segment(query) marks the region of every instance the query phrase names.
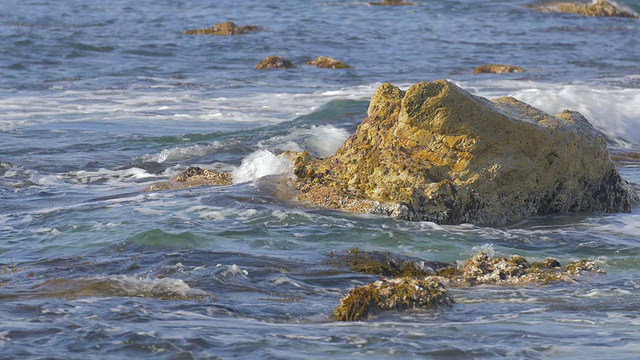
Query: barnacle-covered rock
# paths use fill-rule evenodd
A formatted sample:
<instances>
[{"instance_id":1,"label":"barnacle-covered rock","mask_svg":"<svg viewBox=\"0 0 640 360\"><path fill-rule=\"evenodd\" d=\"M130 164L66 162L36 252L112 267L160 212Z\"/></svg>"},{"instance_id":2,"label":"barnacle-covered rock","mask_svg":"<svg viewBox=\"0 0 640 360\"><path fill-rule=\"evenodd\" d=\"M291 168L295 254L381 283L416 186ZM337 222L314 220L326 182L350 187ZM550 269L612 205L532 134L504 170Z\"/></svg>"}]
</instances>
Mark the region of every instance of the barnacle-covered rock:
<instances>
[{"instance_id":1,"label":"barnacle-covered rock","mask_svg":"<svg viewBox=\"0 0 640 360\"><path fill-rule=\"evenodd\" d=\"M595 262L588 260L582 260L568 264L564 269L556 259L546 259L540 262L529 263L524 257L518 256L491 258L484 252L480 252L456 267L446 268L438 270L438 275L443 283L454 285L471 286L485 284L508 285L529 285L544 284L561 281L574 282L577 276L586 271L597 273L604 273Z\"/></svg>"}]
</instances>

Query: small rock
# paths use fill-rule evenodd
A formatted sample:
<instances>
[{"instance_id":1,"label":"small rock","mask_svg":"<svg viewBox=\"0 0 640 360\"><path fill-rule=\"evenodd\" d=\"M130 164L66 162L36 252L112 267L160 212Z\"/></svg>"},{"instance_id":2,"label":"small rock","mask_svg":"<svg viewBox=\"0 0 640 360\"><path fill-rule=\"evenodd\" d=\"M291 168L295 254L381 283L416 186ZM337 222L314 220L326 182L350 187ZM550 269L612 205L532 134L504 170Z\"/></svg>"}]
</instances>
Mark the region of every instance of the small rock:
<instances>
[{"instance_id":1,"label":"small rock","mask_svg":"<svg viewBox=\"0 0 640 360\"><path fill-rule=\"evenodd\" d=\"M574 2L563 2L555 1L538 4L531 4L526 6L528 7L542 12L565 13L576 14L586 16L617 17L634 18L639 18L638 14L631 10L623 8L607 0L598 0L590 4Z\"/></svg>"},{"instance_id":2,"label":"small rock","mask_svg":"<svg viewBox=\"0 0 640 360\"><path fill-rule=\"evenodd\" d=\"M352 68L352 67L341 61L336 60L330 57L319 56L314 60L307 62L308 65L312 65L316 66L320 68L343 69L348 68Z\"/></svg>"},{"instance_id":3,"label":"small rock","mask_svg":"<svg viewBox=\"0 0 640 360\"><path fill-rule=\"evenodd\" d=\"M160 182L153 184L142 191L148 192L152 191L175 190L198 186L215 186L230 185L232 182L232 176L227 173L214 172L209 170L198 167L189 167L189 168L171 179L167 182Z\"/></svg>"},{"instance_id":4,"label":"small rock","mask_svg":"<svg viewBox=\"0 0 640 360\"><path fill-rule=\"evenodd\" d=\"M206 35L217 35L222 36L237 35L244 34L250 32L260 31L262 29L260 27L253 25L246 25L241 27L232 22L228 22L222 23L217 24L209 28L190 30L185 31L186 36L187 35L201 34Z\"/></svg>"},{"instance_id":5,"label":"small rock","mask_svg":"<svg viewBox=\"0 0 640 360\"><path fill-rule=\"evenodd\" d=\"M474 69L474 74L487 73L491 73L496 74L525 72L526 70L521 67L517 66L508 65L502 64L488 64L486 65L479 66Z\"/></svg>"},{"instance_id":6,"label":"small rock","mask_svg":"<svg viewBox=\"0 0 640 360\"><path fill-rule=\"evenodd\" d=\"M257 69L269 69L286 68L288 69L293 68L297 67L290 61L280 56L271 55L267 57L258 63L255 67Z\"/></svg>"},{"instance_id":7,"label":"small rock","mask_svg":"<svg viewBox=\"0 0 640 360\"><path fill-rule=\"evenodd\" d=\"M415 308L429 308L442 305L446 306L454 303L453 299L449 296L445 287L435 277L427 277L422 279L407 278L383 279L367 285L353 289L342 299L339 305L333 312L334 317L339 321L358 321L380 311L389 310L401 310Z\"/></svg>"}]
</instances>

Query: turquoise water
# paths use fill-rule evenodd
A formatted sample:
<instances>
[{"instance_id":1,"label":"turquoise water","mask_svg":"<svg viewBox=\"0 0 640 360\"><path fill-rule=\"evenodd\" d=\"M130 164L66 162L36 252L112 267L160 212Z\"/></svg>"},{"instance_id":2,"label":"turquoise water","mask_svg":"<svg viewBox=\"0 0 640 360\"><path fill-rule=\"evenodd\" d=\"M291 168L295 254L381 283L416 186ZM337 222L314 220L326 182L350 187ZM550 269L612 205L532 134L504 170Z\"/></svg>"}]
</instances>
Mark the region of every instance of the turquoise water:
<instances>
[{"instance_id":1,"label":"turquoise water","mask_svg":"<svg viewBox=\"0 0 640 360\"><path fill-rule=\"evenodd\" d=\"M640 354L640 206L628 214L567 214L532 218L500 228L410 222L318 209L276 195L284 167L272 156L286 150L304 150L323 156L333 153L364 118L370 96L383 81L402 86L445 77L476 94L489 97L511 95L553 113L568 107L580 111L609 138L613 151L640 151L640 21L537 13L524 7L525 1L417 1L414 7L372 7L361 1L113 1L105 3L90 1L5 0L0 5L0 359L161 358L452 358L637 358ZM498 256L518 254L537 261L550 256L564 262L584 258L595 260L608 274L583 277L577 284L555 284L543 287L479 287L449 290L457 303L452 308L383 313L357 323L336 323L330 313L350 289L377 279L330 266L327 254L356 247L449 262L464 260L482 249ZM246 181L229 186L146 193L141 191L154 182L163 181L192 165L244 174ZM226 21L263 26L267 31L235 37L185 36L182 31ZM271 53L286 56L300 67L284 71L256 71L252 66ZM472 75L474 66L495 62L523 66L528 72L504 75ZM355 67L347 70L327 70L301 65L319 55L331 56ZM618 167L624 179L640 184L640 165L628 164ZM640 12L640 3L628 0L623 3Z\"/></svg>"}]
</instances>

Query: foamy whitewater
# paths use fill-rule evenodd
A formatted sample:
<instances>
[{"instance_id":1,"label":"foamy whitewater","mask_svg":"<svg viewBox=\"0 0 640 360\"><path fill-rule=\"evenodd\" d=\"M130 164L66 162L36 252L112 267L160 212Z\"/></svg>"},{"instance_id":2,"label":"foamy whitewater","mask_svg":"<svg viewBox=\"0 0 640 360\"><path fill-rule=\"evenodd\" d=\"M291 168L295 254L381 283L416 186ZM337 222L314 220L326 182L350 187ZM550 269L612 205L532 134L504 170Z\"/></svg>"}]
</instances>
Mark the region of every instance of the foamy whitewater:
<instances>
[{"instance_id":1,"label":"foamy whitewater","mask_svg":"<svg viewBox=\"0 0 640 360\"><path fill-rule=\"evenodd\" d=\"M413 222L332 211L300 203L280 184L294 175L286 151L305 151L323 157L333 154L366 116L369 98L386 81L404 88L418 82L445 78L481 97L513 96L552 114L567 109L579 111L606 136L612 154L640 153L640 19L586 17L536 12L524 6L528 1L415 1L416 6L371 6L365 1L149 1L98 1L3 0L0 11L0 359L158 358L163 359L239 358L309 359L402 358L634 359L640 357L640 206L628 214L563 214L531 218L500 228ZM607 274L583 276L578 282L543 286L451 288L454 307L381 313L360 322L338 324L330 314L350 289L379 279L330 265L327 255L355 248L454 263L484 251L493 256L522 255L532 261L553 257L562 263L583 258L596 261ZM233 185L143 193L151 183L168 180L192 165L234 174ZM231 37L183 35L185 30L208 27L223 21L262 26L266 31ZM299 66L290 70L257 71L254 64L271 54L284 56ZM500 62L527 68L525 73L473 75L475 66ZM333 57L354 67L346 70L319 69L304 64L319 55ZM640 162L623 160L617 167L627 181L640 184ZM619 4L640 12L637 0L619 0Z\"/></svg>"}]
</instances>

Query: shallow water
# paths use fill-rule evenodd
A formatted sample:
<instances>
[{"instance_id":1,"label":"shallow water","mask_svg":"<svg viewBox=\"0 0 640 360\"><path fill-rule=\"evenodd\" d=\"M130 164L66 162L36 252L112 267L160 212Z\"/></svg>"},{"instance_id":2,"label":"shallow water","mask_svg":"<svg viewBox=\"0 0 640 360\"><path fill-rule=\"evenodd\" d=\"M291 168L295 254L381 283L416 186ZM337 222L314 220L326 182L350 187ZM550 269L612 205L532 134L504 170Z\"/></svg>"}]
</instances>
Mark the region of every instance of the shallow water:
<instances>
[{"instance_id":1,"label":"shallow water","mask_svg":"<svg viewBox=\"0 0 640 360\"><path fill-rule=\"evenodd\" d=\"M640 206L628 214L569 214L532 218L501 228L406 222L310 207L282 197L281 179L291 171L273 155L285 150L304 150L323 156L333 153L364 118L370 96L382 82L391 82L405 88L415 82L447 78L478 95L493 97L510 95L553 113L568 107L580 111L609 138L613 151L640 151L640 21L537 13L524 7L525 1L417 1L414 7L375 7L359 1L117 1L102 4L92 1L4 0L0 5L0 354L0 358L256 358L493 358L638 358L640 345ZM608 274L583 276L578 283L521 288L486 286L449 290L457 303L452 308L382 313L360 323L336 323L329 314L348 290L377 278L330 266L328 253L358 247L447 262L461 261L482 250L500 256L518 254L537 261L552 256L563 263L582 258L595 259ZM144 193L142 188L167 179L193 164L241 174L246 181L223 187ZM235 37L184 36L185 29L206 27L227 20L266 27L267 31ZM283 55L301 67L285 71L256 71L252 67L270 53ZM523 66L528 72L508 75L472 75L474 66L495 62ZM301 64L319 55L332 56L355 67L347 70L318 69ZM625 180L640 184L640 164L625 164L618 167ZM640 12L640 3L628 0L623 3Z\"/></svg>"}]
</instances>

